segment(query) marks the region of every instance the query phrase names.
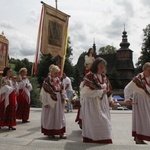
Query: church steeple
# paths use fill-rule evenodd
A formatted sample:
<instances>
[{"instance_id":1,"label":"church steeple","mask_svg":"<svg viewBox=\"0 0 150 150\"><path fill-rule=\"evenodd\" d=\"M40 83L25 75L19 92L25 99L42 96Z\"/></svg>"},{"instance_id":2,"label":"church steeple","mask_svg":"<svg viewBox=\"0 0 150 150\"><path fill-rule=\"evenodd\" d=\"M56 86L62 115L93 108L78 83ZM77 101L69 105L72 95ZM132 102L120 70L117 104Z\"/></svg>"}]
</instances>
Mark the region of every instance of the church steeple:
<instances>
[{"instance_id":1,"label":"church steeple","mask_svg":"<svg viewBox=\"0 0 150 150\"><path fill-rule=\"evenodd\" d=\"M124 26L124 31L121 33L123 34L122 37L122 42L120 43L120 47L122 47L118 50L129 50L130 43L128 42L127 35L127 31L126 33L125 28Z\"/></svg>"},{"instance_id":2,"label":"church steeple","mask_svg":"<svg viewBox=\"0 0 150 150\"><path fill-rule=\"evenodd\" d=\"M122 88L123 88L131 81L134 76L134 68L132 56L133 51L130 48L129 50L130 43L128 41L127 37L127 33L124 27L124 31L122 33L122 42L120 44L120 49L117 50L117 54L116 65L115 67L118 72L120 77L121 87Z\"/></svg>"},{"instance_id":3,"label":"church steeple","mask_svg":"<svg viewBox=\"0 0 150 150\"><path fill-rule=\"evenodd\" d=\"M97 55L96 50L95 37L93 43L93 47L95 55L96 56Z\"/></svg>"}]
</instances>

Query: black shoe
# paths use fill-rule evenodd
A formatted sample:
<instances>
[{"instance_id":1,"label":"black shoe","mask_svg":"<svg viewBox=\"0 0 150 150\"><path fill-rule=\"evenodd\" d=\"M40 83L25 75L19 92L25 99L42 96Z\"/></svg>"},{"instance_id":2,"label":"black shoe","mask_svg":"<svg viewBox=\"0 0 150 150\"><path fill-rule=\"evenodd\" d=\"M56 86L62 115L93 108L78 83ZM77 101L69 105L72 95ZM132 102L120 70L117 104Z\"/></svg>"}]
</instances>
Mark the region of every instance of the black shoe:
<instances>
[{"instance_id":1,"label":"black shoe","mask_svg":"<svg viewBox=\"0 0 150 150\"><path fill-rule=\"evenodd\" d=\"M142 144L148 144L142 140L141 143Z\"/></svg>"},{"instance_id":2,"label":"black shoe","mask_svg":"<svg viewBox=\"0 0 150 150\"><path fill-rule=\"evenodd\" d=\"M63 139L67 139L67 136L63 134L59 136L61 137L59 138Z\"/></svg>"},{"instance_id":3,"label":"black shoe","mask_svg":"<svg viewBox=\"0 0 150 150\"><path fill-rule=\"evenodd\" d=\"M23 120L22 119L22 123L29 123L31 121Z\"/></svg>"},{"instance_id":4,"label":"black shoe","mask_svg":"<svg viewBox=\"0 0 150 150\"><path fill-rule=\"evenodd\" d=\"M148 144L146 143L142 140L136 139L135 143L138 144Z\"/></svg>"},{"instance_id":5,"label":"black shoe","mask_svg":"<svg viewBox=\"0 0 150 150\"><path fill-rule=\"evenodd\" d=\"M47 137L51 138L55 138L55 135L50 135Z\"/></svg>"},{"instance_id":6,"label":"black shoe","mask_svg":"<svg viewBox=\"0 0 150 150\"><path fill-rule=\"evenodd\" d=\"M9 130L15 130L17 129L13 127L9 127Z\"/></svg>"}]
</instances>

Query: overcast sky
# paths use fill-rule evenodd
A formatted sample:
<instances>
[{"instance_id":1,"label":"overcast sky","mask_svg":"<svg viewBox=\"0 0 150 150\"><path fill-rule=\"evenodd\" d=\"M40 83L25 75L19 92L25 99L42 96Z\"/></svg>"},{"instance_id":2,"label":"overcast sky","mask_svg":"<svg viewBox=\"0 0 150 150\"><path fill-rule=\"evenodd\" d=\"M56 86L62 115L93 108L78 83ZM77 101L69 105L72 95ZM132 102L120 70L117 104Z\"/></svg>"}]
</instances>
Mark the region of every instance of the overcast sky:
<instances>
[{"instance_id":1,"label":"overcast sky","mask_svg":"<svg viewBox=\"0 0 150 150\"><path fill-rule=\"evenodd\" d=\"M93 44L94 38L96 43L97 51L101 46L111 45L119 49L120 47L119 45L122 40L122 33L124 29L124 25L125 23L125 28L128 34L128 41L130 44L130 49L133 50L133 55L134 63L136 63L139 56L140 56L141 48L143 40L143 30L150 22L150 0L58 0L58 9L70 15L69 24L69 36L71 39L71 46L73 50L73 64L76 64L78 58L81 53L88 50ZM21 59L26 58L30 61L34 62L36 49L37 35L42 5L40 0L0 0L0 33L4 30L5 35L9 41L9 55L14 58ZM55 7L55 0L42 0L46 3L54 7Z\"/></svg>"}]
</instances>

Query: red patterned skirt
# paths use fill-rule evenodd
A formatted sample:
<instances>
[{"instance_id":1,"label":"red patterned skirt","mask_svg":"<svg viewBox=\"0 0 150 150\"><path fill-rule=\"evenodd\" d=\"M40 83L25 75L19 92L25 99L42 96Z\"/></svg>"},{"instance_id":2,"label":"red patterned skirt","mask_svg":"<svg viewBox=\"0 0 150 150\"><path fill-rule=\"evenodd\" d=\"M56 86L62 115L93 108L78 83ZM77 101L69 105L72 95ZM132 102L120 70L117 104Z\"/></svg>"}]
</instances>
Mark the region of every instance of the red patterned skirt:
<instances>
[{"instance_id":1,"label":"red patterned skirt","mask_svg":"<svg viewBox=\"0 0 150 150\"><path fill-rule=\"evenodd\" d=\"M2 110L1 113L0 111L2 120L0 121L1 125L2 126L6 126L11 127L16 126L16 97L15 92L12 92L9 96L9 104L6 108L6 110L4 104L5 100L4 99L2 103L1 101L0 108ZM3 106L3 110L2 108Z\"/></svg>"},{"instance_id":2,"label":"red patterned skirt","mask_svg":"<svg viewBox=\"0 0 150 150\"><path fill-rule=\"evenodd\" d=\"M5 106L4 102L6 102L4 100L0 102L0 126L4 126L4 118Z\"/></svg>"},{"instance_id":3,"label":"red patterned skirt","mask_svg":"<svg viewBox=\"0 0 150 150\"><path fill-rule=\"evenodd\" d=\"M25 121L27 121L29 118L30 107L30 103L28 101L27 96L24 95L26 94L23 90L19 90L19 95L17 97L17 103L18 107L17 105L16 117L17 119L21 119Z\"/></svg>"},{"instance_id":4,"label":"red patterned skirt","mask_svg":"<svg viewBox=\"0 0 150 150\"><path fill-rule=\"evenodd\" d=\"M50 135L48 136L55 135L62 135L66 132L66 128L64 127L61 129L44 129L42 126L41 129L42 133L44 133L44 135Z\"/></svg>"}]
</instances>

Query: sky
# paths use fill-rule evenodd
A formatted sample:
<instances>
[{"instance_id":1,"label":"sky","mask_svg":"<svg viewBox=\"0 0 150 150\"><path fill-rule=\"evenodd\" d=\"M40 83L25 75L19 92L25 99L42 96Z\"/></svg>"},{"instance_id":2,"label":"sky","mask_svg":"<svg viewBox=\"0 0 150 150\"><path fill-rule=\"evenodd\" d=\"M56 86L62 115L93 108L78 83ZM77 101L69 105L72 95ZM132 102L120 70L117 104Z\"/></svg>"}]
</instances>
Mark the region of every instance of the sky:
<instances>
[{"instance_id":1,"label":"sky","mask_svg":"<svg viewBox=\"0 0 150 150\"><path fill-rule=\"evenodd\" d=\"M150 0L57 0L58 9L69 15L70 15L69 22L69 32L68 34L70 38L73 51L72 61L74 65L77 63L78 58L82 52L88 51L89 48L93 46L93 42L95 41L97 51L98 53L99 48L105 46L110 45L115 47L118 49L120 48L119 44L121 43L122 39L122 33L124 30L124 23L128 36L128 41L130 44L130 48L133 52L133 60L134 64L136 63L140 54L143 41L143 30L150 22ZM4 30L4 34L9 41L9 56L18 59L22 59L27 58L29 61L34 62L35 58L37 40L37 36L39 24L42 5L40 0L0 0L0 35ZM46 3L52 6L52 7L56 7L55 0L42 0Z\"/></svg>"}]
</instances>

